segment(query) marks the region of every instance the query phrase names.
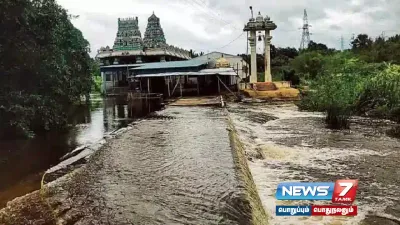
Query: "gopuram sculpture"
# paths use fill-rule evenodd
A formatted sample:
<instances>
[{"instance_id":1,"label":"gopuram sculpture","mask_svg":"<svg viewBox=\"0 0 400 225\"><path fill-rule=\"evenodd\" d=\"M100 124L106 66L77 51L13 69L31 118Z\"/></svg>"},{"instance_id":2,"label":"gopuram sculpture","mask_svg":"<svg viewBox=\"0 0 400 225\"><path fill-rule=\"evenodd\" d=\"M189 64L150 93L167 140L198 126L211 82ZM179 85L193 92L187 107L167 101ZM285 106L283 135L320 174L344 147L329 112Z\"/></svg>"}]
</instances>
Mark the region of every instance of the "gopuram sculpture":
<instances>
[{"instance_id":1,"label":"gopuram sculpture","mask_svg":"<svg viewBox=\"0 0 400 225\"><path fill-rule=\"evenodd\" d=\"M96 58L100 59L101 65L108 65L107 60L116 65L121 64L128 64L152 62L155 60L162 62L169 61L183 60L191 58L190 52L186 50L167 44L163 29L162 29L159 18L153 13L148 19L147 27L142 40L142 38L138 23L138 17L124 18L118 18L118 29L113 48L108 47L101 47L98 51Z\"/></svg>"},{"instance_id":2,"label":"gopuram sculpture","mask_svg":"<svg viewBox=\"0 0 400 225\"><path fill-rule=\"evenodd\" d=\"M144 41L144 46L148 48L161 48L165 46L166 45L166 41L163 30L160 24L160 19L154 13L148 18L148 22L143 41Z\"/></svg>"}]
</instances>

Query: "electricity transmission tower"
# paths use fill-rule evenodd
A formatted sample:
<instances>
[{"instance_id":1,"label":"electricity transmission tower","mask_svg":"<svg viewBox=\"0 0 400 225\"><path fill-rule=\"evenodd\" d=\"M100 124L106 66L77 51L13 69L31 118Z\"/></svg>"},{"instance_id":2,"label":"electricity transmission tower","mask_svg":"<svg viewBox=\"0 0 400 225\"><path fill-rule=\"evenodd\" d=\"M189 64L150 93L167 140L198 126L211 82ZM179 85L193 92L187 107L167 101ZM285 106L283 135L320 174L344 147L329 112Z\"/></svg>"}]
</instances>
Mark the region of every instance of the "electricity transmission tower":
<instances>
[{"instance_id":1,"label":"electricity transmission tower","mask_svg":"<svg viewBox=\"0 0 400 225\"><path fill-rule=\"evenodd\" d=\"M310 34L309 29L311 26L308 22L308 17L306 9L304 9L303 26L304 27L300 28L300 29L304 30L302 32L302 37L300 47L301 50L307 48L310 42Z\"/></svg>"},{"instance_id":2,"label":"electricity transmission tower","mask_svg":"<svg viewBox=\"0 0 400 225\"><path fill-rule=\"evenodd\" d=\"M344 39L342 35L341 37L341 50L343 53L344 49Z\"/></svg>"}]
</instances>

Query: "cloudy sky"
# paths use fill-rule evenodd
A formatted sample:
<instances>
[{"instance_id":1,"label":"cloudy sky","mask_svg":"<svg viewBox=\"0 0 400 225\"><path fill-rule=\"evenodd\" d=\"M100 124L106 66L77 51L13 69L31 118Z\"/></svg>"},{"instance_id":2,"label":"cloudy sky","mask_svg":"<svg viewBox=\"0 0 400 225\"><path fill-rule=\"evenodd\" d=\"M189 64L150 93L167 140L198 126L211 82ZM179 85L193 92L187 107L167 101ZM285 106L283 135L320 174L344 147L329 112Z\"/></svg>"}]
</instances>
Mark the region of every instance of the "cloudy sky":
<instances>
[{"instance_id":1,"label":"cloudy sky","mask_svg":"<svg viewBox=\"0 0 400 225\"><path fill-rule=\"evenodd\" d=\"M112 0L57 0L71 14L80 16L73 20L74 25L79 28L90 42L93 57L101 46L112 46L117 32L117 18L122 17L139 17L139 25L143 37L147 22L147 18L154 12L160 19L168 44L203 52L220 51L233 54L246 53L246 34L241 30L250 17L249 5L253 6L256 15L260 10L263 15L269 15L279 28L272 32L273 37L272 41L274 45L282 47L290 46L298 48L300 44L303 9L307 9L312 40L324 43L331 47L340 49L342 35L344 39L345 48L347 48L353 34L366 33L372 36L377 36L383 33L387 36L400 32L400 0L286 0L272 1L250 0ZM258 51L262 51L262 44L258 43Z\"/></svg>"}]
</instances>

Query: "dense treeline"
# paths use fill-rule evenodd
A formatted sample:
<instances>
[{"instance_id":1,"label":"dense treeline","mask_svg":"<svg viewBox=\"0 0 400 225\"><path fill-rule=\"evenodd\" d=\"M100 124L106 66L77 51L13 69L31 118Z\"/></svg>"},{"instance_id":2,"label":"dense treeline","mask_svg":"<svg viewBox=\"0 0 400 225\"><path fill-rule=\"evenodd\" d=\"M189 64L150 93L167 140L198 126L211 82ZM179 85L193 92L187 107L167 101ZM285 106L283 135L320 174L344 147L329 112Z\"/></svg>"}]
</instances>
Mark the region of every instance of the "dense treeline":
<instances>
[{"instance_id":1,"label":"dense treeline","mask_svg":"<svg viewBox=\"0 0 400 225\"><path fill-rule=\"evenodd\" d=\"M83 37L82 33L72 25L70 18L65 9L58 5L55 0L3 0L0 6L0 130L0 137L20 135L25 135L33 132L35 133L51 129L60 129L66 127L66 107L70 104L79 100L81 96L89 94L92 82L91 73L92 62L88 54L89 44Z\"/></svg>"},{"instance_id":2,"label":"dense treeline","mask_svg":"<svg viewBox=\"0 0 400 225\"><path fill-rule=\"evenodd\" d=\"M349 128L349 118L354 115L368 116L389 119L400 122L400 65L400 36L398 35L388 38L379 37L375 39L370 38L364 34L360 34L352 42L352 49L342 52L326 49L307 49L289 63L290 65L302 79L303 85L308 86L310 90L302 99L299 105L301 109L327 112L326 123L333 128Z\"/></svg>"}]
</instances>

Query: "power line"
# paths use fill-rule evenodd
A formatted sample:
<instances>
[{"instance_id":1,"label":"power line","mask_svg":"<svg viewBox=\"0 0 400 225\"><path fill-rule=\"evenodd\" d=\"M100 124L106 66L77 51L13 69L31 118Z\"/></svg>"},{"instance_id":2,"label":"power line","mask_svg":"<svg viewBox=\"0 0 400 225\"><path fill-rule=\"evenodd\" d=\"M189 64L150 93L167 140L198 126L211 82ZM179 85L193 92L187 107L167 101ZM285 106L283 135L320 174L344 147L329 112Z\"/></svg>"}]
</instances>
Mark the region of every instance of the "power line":
<instances>
[{"instance_id":1,"label":"power line","mask_svg":"<svg viewBox=\"0 0 400 225\"><path fill-rule=\"evenodd\" d=\"M211 8L206 8L215 15L216 15L220 18L222 18L222 17L219 13L215 11L210 9ZM203 0L198 0L200 1L205 5L201 5L199 6L204 6L208 4ZM197 0L192 0L197 3L199 3L195 1ZM225 21L222 19L221 19L221 20Z\"/></svg>"},{"instance_id":2,"label":"power line","mask_svg":"<svg viewBox=\"0 0 400 225\"><path fill-rule=\"evenodd\" d=\"M200 10L210 16L214 19L217 20L222 21L225 25L228 24L227 22L219 18L218 18L214 15L208 12L207 9L203 8L202 5L195 1L191 0L185 0L188 4L188 5L192 7L196 10Z\"/></svg>"},{"instance_id":3,"label":"power line","mask_svg":"<svg viewBox=\"0 0 400 225\"><path fill-rule=\"evenodd\" d=\"M242 32L241 34L234 39L228 43L220 47L212 49L213 50L215 51L218 50L222 49L230 45L236 41L240 38L245 34L246 34L246 32ZM212 51L209 49L200 49L201 51L204 50L206 52Z\"/></svg>"},{"instance_id":4,"label":"power line","mask_svg":"<svg viewBox=\"0 0 400 225\"><path fill-rule=\"evenodd\" d=\"M237 28L235 24L232 23L234 22L225 21L227 20L223 19L222 15L214 10L211 9L205 6L208 4L203 0L198 0L201 1L203 4L200 3L195 0L192 0L196 3L201 7L203 7L217 17L219 17L217 18L225 23L224 27L225 26L232 25L233 28L237 30L241 28Z\"/></svg>"},{"instance_id":5,"label":"power line","mask_svg":"<svg viewBox=\"0 0 400 225\"><path fill-rule=\"evenodd\" d=\"M192 6L193 6L214 18L214 19L222 21L224 26L232 25L233 28L237 30L240 29L233 24L232 23L234 22L229 22L224 19L223 18L219 13L206 7L207 3L203 0L200 0L203 4L200 3L195 0L185 0Z\"/></svg>"},{"instance_id":6,"label":"power line","mask_svg":"<svg viewBox=\"0 0 400 225\"><path fill-rule=\"evenodd\" d=\"M243 36L244 33L245 35L245 32L242 32L240 35L233 40L227 44L223 46L216 49L215 50L223 49L224 48L228 46L239 39L239 38Z\"/></svg>"}]
</instances>

